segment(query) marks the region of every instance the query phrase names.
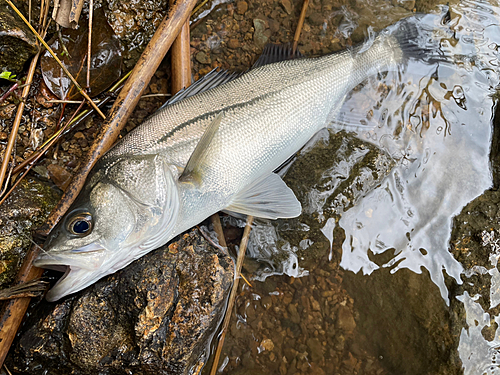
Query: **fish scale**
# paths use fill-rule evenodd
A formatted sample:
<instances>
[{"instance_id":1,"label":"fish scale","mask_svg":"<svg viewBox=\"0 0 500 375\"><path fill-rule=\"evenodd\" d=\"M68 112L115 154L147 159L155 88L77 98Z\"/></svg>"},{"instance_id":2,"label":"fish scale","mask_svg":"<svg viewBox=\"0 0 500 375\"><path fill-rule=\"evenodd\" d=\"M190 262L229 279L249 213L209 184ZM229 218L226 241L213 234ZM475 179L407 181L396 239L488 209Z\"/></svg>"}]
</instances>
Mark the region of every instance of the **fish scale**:
<instances>
[{"instance_id":1,"label":"fish scale","mask_svg":"<svg viewBox=\"0 0 500 375\"><path fill-rule=\"evenodd\" d=\"M220 210L270 219L297 217L301 211L301 206L294 194L273 171L304 146L315 133L333 120L347 93L372 74L395 67L403 62L404 52L415 53L407 39L416 33L408 32L408 24L401 23L364 45L350 50L311 59L303 58L278 62L258 67L226 83L171 103L158 111L140 126L126 136L97 163L77 200L50 236L47 250L34 262L38 267L57 268L66 267L66 273L47 294L47 299L55 300L86 287L101 278L120 269ZM82 220L89 225L80 225Z\"/></svg>"}]
</instances>

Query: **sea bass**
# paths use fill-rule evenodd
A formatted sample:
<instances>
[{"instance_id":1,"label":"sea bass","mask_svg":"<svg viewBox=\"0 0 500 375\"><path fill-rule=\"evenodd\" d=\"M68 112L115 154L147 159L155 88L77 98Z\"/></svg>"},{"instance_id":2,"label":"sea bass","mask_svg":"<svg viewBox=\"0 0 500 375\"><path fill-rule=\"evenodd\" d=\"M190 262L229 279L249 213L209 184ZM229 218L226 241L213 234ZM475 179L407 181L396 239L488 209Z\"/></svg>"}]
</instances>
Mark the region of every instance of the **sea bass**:
<instances>
[{"instance_id":1,"label":"sea bass","mask_svg":"<svg viewBox=\"0 0 500 375\"><path fill-rule=\"evenodd\" d=\"M165 106L119 142L97 163L75 203L51 234L46 252L42 253L34 263L39 267L65 270L65 274L47 294L47 299L52 301L85 288L106 275L113 273L221 210L270 219L297 217L301 212L301 206L294 194L274 171L305 145L312 136L333 121L346 94L368 77L381 71L395 68L418 50L410 39L417 34L410 23L400 22L362 46L317 58L301 58L262 65L230 81Z\"/></svg>"}]
</instances>

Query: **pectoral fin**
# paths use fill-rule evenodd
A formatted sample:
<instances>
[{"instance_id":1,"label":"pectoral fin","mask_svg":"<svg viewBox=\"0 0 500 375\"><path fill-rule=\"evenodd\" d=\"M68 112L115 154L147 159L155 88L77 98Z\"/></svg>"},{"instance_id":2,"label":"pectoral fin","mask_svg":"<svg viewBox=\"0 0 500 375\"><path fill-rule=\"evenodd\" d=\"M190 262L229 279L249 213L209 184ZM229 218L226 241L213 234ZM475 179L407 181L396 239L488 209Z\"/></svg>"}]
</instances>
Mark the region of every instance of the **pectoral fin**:
<instances>
[{"instance_id":1,"label":"pectoral fin","mask_svg":"<svg viewBox=\"0 0 500 375\"><path fill-rule=\"evenodd\" d=\"M207 155L208 147L212 141L220 125L222 117L222 113L219 113L208 127L203 135L189 159L183 172L179 178L179 182L189 182L194 183L198 185L201 183L201 176L199 167L203 162Z\"/></svg>"},{"instance_id":2,"label":"pectoral fin","mask_svg":"<svg viewBox=\"0 0 500 375\"><path fill-rule=\"evenodd\" d=\"M225 211L235 212L239 214L250 215L257 217L269 219L286 218L298 217L301 213L301 205L290 188L286 185L278 175L272 173L267 177L250 186L233 198L231 205L227 207Z\"/></svg>"}]
</instances>

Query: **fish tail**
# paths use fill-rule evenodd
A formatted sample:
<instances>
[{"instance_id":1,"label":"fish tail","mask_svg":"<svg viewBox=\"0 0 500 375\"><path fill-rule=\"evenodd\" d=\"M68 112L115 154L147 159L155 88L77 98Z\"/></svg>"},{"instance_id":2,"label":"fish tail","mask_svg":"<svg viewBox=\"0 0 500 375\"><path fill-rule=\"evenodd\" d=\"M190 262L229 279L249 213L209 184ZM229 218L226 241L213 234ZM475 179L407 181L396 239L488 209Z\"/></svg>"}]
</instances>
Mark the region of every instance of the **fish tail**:
<instances>
[{"instance_id":1,"label":"fish tail","mask_svg":"<svg viewBox=\"0 0 500 375\"><path fill-rule=\"evenodd\" d=\"M386 44L392 51L394 62L399 65L407 62L412 59L424 62L430 64L447 61L449 59L441 51L438 38L430 38L429 31L425 29L418 17L411 17L400 21L394 25L386 29L379 35L381 42Z\"/></svg>"}]
</instances>

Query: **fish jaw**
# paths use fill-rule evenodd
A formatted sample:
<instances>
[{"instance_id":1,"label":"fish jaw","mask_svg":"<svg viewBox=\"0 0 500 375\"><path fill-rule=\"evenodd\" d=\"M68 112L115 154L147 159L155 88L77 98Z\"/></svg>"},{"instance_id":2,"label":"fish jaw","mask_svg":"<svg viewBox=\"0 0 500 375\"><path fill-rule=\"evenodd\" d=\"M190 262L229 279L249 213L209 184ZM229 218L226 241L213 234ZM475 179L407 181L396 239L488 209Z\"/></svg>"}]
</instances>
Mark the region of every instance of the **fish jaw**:
<instances>
[{"instance_id":1,"label":"fish jaw","mask_svg":"<svg viewBox=\"0 0 500 375\"><path fill-rule=\"evenodd\" d=\"M55 285L46 295L46 299L52 302L82 289L92 284L101 278L117 270L110 261L107 249L98 244L93 243L71 251L54 251L41 253L33 263L37 267L51 269L64 272L64 274Z\"/></svg>"}]
</instances>

